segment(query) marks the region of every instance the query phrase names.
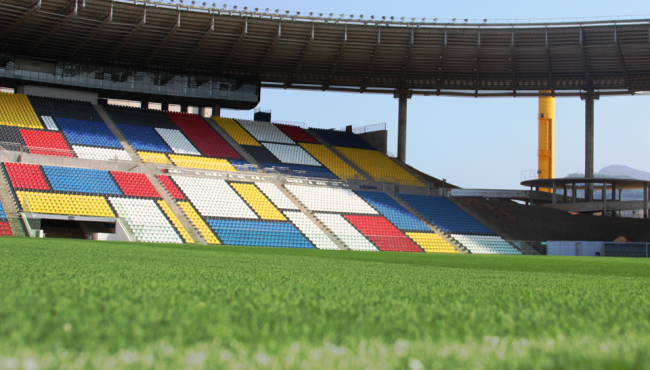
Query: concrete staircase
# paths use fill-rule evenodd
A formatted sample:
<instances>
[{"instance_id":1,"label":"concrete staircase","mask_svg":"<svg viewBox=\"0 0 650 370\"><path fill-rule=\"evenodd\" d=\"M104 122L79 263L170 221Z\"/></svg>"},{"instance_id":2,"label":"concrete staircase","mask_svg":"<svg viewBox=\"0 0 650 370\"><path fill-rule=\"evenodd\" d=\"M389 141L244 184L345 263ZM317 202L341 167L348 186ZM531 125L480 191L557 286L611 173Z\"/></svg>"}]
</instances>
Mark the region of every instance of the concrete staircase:
<instances>
[{"instance_id":1,"label":"concrete staircase","mask_svg":"<svg viewBox=\"0 0 650 370\"><path fill-rule=\"evenodd\" d=\"M277 183L275 184L279 189L283 193L297 206L299 210L309 218L321 231L327 235L329 239L333 242L342 250L349 250L349 247L345 246L343 242L334 234L303 204L282 184Z\"/></svg>"},{"instance_id":2,"label":"concrete staircase","mask_svg":"<svg viewBox=\"0 0 650 370\"><path fill-rule=\"evenodd\" d=\"M14 236L28 236L23 224L18 205L9 185L9 179L4 169L0 167L0 202L2 202L3 207Z\"/></svg>"},{"instance_id":3,"label":"concrete staircase","mask_svg":"<svg viewBox=\"0 0 650 370\"><path fill-rule=\"evenodd\" d=\"M210 118L204 118L205 121L232 147L233 147L236 152L245 160L250 164L259 165L259 163L247 152L243 148L224 130L213 120Z\"/></svg>"},{"instance_id":4,"label":"concrete staircase","mask_svg":"<svg viewBox=\"0 0 650 370\"><path fill-rule=\"evenodd\" d=\"M304 130L315 139L318 143L323 145L343 161L351 167L362 176L365 178L360 180L374 181L371 176L368 175L352 162L350 161L344 156L339 152L332 147L327 141L323 139L315 132L308 128Z\"/></svg>"},{"instance_id":5,"label":"concrete staircase","mask_svg":"<svg viewBox=\"0 0 650 370\"><path fill-rule=\"evenodd\" d=\"M142 163L141 159L137 154L133 147L128 143L128 141L117 127L114 122L107 113L102 106L98 105L94 105L96 110L112 132L130 156L134 162L138 163Z\"/></svg>"},{"instance_id":6,"label":"concrete staircase","mask_svg":"<svg viewBox=\"0 0 650 370\"><path fill-rule=\"evenodd\" d=\"M445 240L455 248L459 253L463 253L466 254L471 252L466 248L459 242L450 235L431 223L422 215L414 209L407 203L397 196L395 194L387 193L390 197L425 224L433 231L438 235Z\"/></svg>"},{"instance_id":7,"label":"concrete staircase","mask_svg":"<svg viewBox=\"0 0 650 370\"><path fill-rule=\"evenodd\" d=\"M167 190L156 176L148 174L147 177L164 200L189 234L196 244L202 244L207 245L207 243L198 230L194 226L177 204L170 193Z\"/></svg>"}]
</instances>

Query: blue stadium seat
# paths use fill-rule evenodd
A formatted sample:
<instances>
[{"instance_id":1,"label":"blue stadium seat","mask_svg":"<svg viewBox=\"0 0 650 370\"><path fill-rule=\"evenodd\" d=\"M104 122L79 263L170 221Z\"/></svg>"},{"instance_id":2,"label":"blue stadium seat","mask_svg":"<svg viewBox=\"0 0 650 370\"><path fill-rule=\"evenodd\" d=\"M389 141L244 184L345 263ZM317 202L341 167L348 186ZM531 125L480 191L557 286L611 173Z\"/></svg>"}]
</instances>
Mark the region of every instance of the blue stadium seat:
<instances>
[{"instance_id":1,"label":"blue stadium seat","mask_svg":"<svg viewBox=\"0 0 650 370\"><path fill-rule=\"evenodd\" d=\"M353 148L377 150L369 144L364 140L352 133L343 131L331 130L320 129L314 128L309 129L313 131L323 139L330 143L330 145L334 146L349 147Z\"/></svg>"},{"instance_id":2,"label":"blue stadium seat","mask_svg":"<svg viewBox=\"0 0 650 370\"><path fill-rule=\"evenodd\" d=\"M117 126L129 142L136 150L160 152L167 153L171 153L172 151L154 129L149 127L138 126L122 124L116 124Z\"/></svg>"},{"instance_id":3,"label":"blue stadium seat","mask_svg":"<svg viewBox=\"0 0 650 370\"><path fill-rule=\"evenodd\" d=\"M483 235L496 235L495 233L479 222L457 206L447 198L438 196L430 196L407 194L396 194L432 223L439 227L443 232L453 233Z\"/></svg>"},{"instance_id":4,"label":"blue stadium seat","mask_svg":"<svg viewBox=\"0 0 650 370\"><path fill-rule=\"evenodd\" d=\"M54 191L59 191L81 193L100 194L123 195L119 189L116 184L107 171L62 167L42 166Z\"/></svg>"},{"instance_id":5,"label":"blue stadium seat","mask_svg":"<svg viewBox=\"0 0 650 370\"><path fill-rule=\"evenodd\" d=\"M429 227L405 209L388 195L382 192L360 191L355 191L355 193L359 195L395 225L399 230L420 231L431 231Z\"/></svg>"},{"instance_id":6,"label":"blue stadium seat","mask_svg":"<svg viewBox=\"0 0 650 370\"><path fill-rule=\"evenodd\" d=\"M264 247L277 247L311 249L315 249L311 242L292 224L287 222L270 222L243 220L222 219L207 219L208 224L222 241L225 245L259 246Z\"/></svg>"},{"instance_id":7,"label":"blue stadium seat","mask_svg":"<svg viewBox=\"0 0 650 370\"><path fill-rule=\"evenodd\" d=\"M72 119L56 117L56 121L71 144L76 144L114 148L122 149L122 146L115 136L104 122Z\"/></svg>"}]
</instances>

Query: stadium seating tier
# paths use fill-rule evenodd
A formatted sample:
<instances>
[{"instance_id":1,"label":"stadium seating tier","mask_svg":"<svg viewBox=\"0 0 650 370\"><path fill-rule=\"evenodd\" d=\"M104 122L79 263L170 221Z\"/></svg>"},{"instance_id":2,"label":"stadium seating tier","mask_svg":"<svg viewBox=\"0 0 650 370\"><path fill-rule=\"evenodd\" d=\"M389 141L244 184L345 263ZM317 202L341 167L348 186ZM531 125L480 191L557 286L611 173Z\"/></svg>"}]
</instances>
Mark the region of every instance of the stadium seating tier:
<instances>
[{"instance_id":1,"label":"stadium seating tier","mask_svg":"<svg viewBox=\"0 0 650 370\"><path fill-rule=\"evenodd\" d=\"M297 142L308 143L317 143L317 141L312 137L304 130L300 127L282 124L275 124L281 131L293 140Z\"/></svg>"},{"instance_id":2,"label":"stadium seating tier","mask_svg":"<svg viewBox=\"0 0 650 370\"><path fill-rule=\"evenodd\" d=\"M64 138L60 132L47 131L24 129L20 129L20 132L24 140L25 145L29 147L29 152L33 154L66 157L74 157L73 153L70 149Z\"/></svg>"},{"instance_id":3,"label":"stadium seating tier","mask_svg":"<svg viewBox=\"0 0 650 370\"><path fill-rule=\"evenodd\" d=\"M110 171L113 177L125 195L129 196L161 198L160 196L145 174Z\"/></svg>"},{"instance_id":4,"label":"stadium seating tier","mask_svg":"<svg viewBox=\"0 0 650 370\"><path fill-rule=\"evenodd\" d=\"M49 190L49 186L38 165L33 165L13 163L6 163L4 164L12 186L16 189Z\"/></svg>"},{"instance_id":5,"label":"stadium seating tier","mask_svg":"<svg viewBox=\"0 0 650 370\"><path fill-rule=\"evenodd\" d=\"M378 248L383 251L422 252L422 249L418 247L415 243L401 232L387 220L383 217L379 216L349 215L344 215L345 219L349 221L353 226L369 239Z\"/></svg>"},{"instance_id":6,"label":"stadium seating tier","mask_svg":"<svg viewBox=\"0 0 650 370\"><path fill-rule=\"evenodd\" d=\"M225 244L239 246L238 245L268 247L276 247L314 249L314 247L294 225L288 222L279 222L215 219L208 219L207 222L210 226Z\"/></svg>"},{"instance_id":7,"label":"stadium seating tier","mask_svg":"<svg viewBox=\"0 0 650 370\"><path fill-rule=\"evenodd\" d=\"M356 171L344 161L322 144L300 143L300 146L304 149L327 168L330 171L342 180L359 179L363 180L365 178Z\"/></svg>"},{"instance_id":8,"label":"stadium seating tier","mask_svg":"<svg viewBox=\"0 0 650 370\"><path fill-rule=\"evenodd\" d=\"M385 155L376 150L372 150L335 146L334 148L363 171L377 181L384 182L391 182L398 183L402 185L425 187L425 184L393 161Z\"/></svg>"}]
</instances>

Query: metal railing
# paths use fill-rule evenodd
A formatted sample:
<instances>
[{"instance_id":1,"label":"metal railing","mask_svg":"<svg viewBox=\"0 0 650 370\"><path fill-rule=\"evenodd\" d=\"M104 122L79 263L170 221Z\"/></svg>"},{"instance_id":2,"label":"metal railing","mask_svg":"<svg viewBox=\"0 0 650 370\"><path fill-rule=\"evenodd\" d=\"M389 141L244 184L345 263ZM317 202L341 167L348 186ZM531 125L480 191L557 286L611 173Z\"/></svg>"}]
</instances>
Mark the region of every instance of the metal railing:
<instances>
[{"instance_id":1,"label":"metal railing","mask_svg":"<svg viewBox=\"0 0 650 370\"><path fill-rule=\"evenodd\" d=\"M352 128L352 132L356 134L361 134L371 132L386 130L386 123L378 123L380 124L375 124Z\"/></svg>"}]
</instances>

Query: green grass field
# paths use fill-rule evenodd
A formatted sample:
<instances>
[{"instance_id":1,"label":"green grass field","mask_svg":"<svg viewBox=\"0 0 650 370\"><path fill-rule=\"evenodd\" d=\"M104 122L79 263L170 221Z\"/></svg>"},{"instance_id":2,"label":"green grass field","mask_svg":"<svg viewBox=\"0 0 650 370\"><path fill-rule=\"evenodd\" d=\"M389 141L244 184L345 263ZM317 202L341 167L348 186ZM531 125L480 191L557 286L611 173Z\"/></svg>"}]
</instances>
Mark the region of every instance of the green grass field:
<instances>
[{"instance_id":1,"label":"green grass field","mask_svg":"<svg viewBox=\"0 0 650 370\"><path fill-rule=\"evenodd\" d=\"M49 239L0 238L0 369L192 369L197 368L346 369L650 369L650 261L641 259L455 255L349 252L231 247L184 246Z\"/></svg>"}]
</instances>

